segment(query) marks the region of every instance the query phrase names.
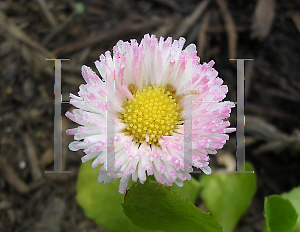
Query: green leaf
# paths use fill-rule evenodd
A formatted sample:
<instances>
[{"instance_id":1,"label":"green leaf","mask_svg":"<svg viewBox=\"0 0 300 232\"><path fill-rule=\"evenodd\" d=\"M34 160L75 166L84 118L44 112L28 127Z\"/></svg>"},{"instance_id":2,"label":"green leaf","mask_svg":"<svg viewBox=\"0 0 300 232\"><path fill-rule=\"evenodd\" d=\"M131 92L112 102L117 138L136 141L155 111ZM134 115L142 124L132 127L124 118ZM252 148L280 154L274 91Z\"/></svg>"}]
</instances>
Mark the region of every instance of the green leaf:
<instances>
[{"instance_id":1,"label":"green leaf","mask_svg":"<svg viewBox=\"0 0 300 232\"><path fill-rule=\"evenodd\" d=\"M273 195L265 198L264 207L266 222L266 231L273 232L287 232L291 230L294 226L297 220L298 215L297 214L295 209L289 200L285 199L282 197L278 195Z\"/></svg>"},{"instance_id":2,"label":"green leaf","mask_svg":"<svg viewBox=\"0 0 300 232\"><path fill-rule=\"evenodd\" d=\"M95 171L91 166L91 162L88 162L81 165L78 176L77 185L77 194L76 198L78 203L84 211L87 217L94 220L98 224L102 226L111 231L134 232L140 232L145 230L136 226L128 219L124 213L121 205L124 199L124 195L120 194L118 191L119 184L119 180L115 180L105 185L97 183L97 179L98 167Z\"/></svg>"},{"instance_id":3,"label":"green leaf","mask_svg":"<svg viewBox=\"0 0 300 232\"><path fill-rule=\"evenodd\" d=\"M167 187L157 182L148 179L144 184L135 183L125 195L123 207L124 209L124 213L130 218L132 222L141 227L147 229L168 231L175 232L221 232L222 230L215 220L208 214L202 212L187 199L184 199Z\"/></svg>"},{"instance_id":4,"label":"green leaf","mask_svg":"<svg viewBox=\"0 0 300 232\"><path fill-rule=\"evenodd\" d=\"M196 201L196 200L201 188L201 184L194 178L192 176L190 181L184 181L184 183L183 187L179 187L175 184L174 183L172 187L169 188L173 190L177 193L177 194L183 198L187 198L188 199L194 204Z\"/></svg>"},{"instance_id":5,"label":"green leaf","mask_svg":"<svg viewBox=\"0 0 300 232\"><path fill-rule=\"evenodd\" d=\"M298 218L296 224L293 228L292 232L299 232L300 230L300 197L300 186L296 188L295 188L289 192L281 195L282 197L289 200L295 209L298 215Z\"/></svg>"},{"instance_id":6,"label":"green leaf","mask_svg":"<svg viewBox=\"0 0 300 232\"><path fill-rule=\"evenodd\" d=\"M203 185L203 189L201 193L202 198L208 210L217 221L223 228L223 232L229 232L233 231L236 225L241 217L247 209L251 203L253 197L256 191L256 177L254 173L215 173L217 174L206 175L202 175L200 181ZM253 167L249 163L245 163L245 170L253 170Z\"/></svg>"}]
</instances>

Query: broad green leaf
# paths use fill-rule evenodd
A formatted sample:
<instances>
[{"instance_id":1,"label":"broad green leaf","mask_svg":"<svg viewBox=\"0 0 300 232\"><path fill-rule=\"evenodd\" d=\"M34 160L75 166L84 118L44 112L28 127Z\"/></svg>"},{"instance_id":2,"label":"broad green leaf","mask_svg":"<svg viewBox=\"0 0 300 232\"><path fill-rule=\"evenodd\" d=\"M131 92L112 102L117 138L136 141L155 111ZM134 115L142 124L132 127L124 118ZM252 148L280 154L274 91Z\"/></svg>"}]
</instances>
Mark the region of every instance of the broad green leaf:
<instances>
[{"instance_id":1,"label":"broad green leaf","mask_svg":"<svg viewBox=\"0 0 300 232\"><path fill-rule=\"evenodd\" d=\"M125 195L123 207L124 209L124 213L130 218L132 222L141 227L147 229L177 232L221 232L222 230L213 217L208 214L202 212L193 204L188 199L184 199L175 192L167 187L155 181L149 179L143 184L135 183Z\"/></svg>"},{"instance_id":2,"label":"broad green leaf","mask_svg":"<svg viewBox=\"0 0 300 232\"><path fill-rule=\"evenodd\" d=\"M202 175L200 181L202 183L203 187L201 194L203 200L208 210L217 221L223 228L223 232L229 232L233 231L236 225L241 217L249 206L256 191L256 177L254 173L215 173L217 174L206 175ZM248 171L254 168L248 163L246 163L244 168Z\"/></svg>"},{"instance_id":3,"label":"broad green leaf","mask_svg":"<svg viewBox=\"0 0 300 232\"><path fill-rule=\"evenodd\" d=\"M77 186L77 194L76 198L78 203L84 211L87 217L94 220L98 224L106 228L111 231L134 232L140 232L145 230L135 225L128 219L124 213L121 205L124 200L124 196L118 192L119 180L115 180L105 185L97 183L97 179L98 167L95 171L91 166L91 162L88 162L81 165L78 176Z\"/></svg>"},{"instance_id":4,"label":"broad green leaf","mask_svg":"<svg viewBox=\"0 0 300 232\"><path fill-rule=\"evenodd\" d=\"M266 222L265 231L274 232L287 232L291 230L294 226L296 223L298 215L297 214L295 209L289 200L285 199L282 197L278 195L273 195L265 198L264 207Z\"/></svg>"},{"instance_id":5,"label":"broad green leaf","mask_svg":"<svg viewBox=\"0 0 300 232\"><path fill-rule=\"evenodd\" d=\"M179 195L183 198L187 198L188 199L193 203L195 203L198 195L201 188L201 184L194 178L192 176L190 181L186 181L182 182L184 183L183 187L179 187L175 184L174 183L172 187L169 188L173 190Z\"/></svg>"},{"instance_id":6,"label":"broad green leaf","mask_svg":"<svg viewBox=\"0 0 300 232\"><path fill-rule=\"evenodd\" d=\"M295 226L293 227L292 232L300 232L300 198L300 186L296 188L295 188L289 192L281 195L282 197L289 200L295 209L298 215L298 218Z\"/></svg>"}]
</instances>

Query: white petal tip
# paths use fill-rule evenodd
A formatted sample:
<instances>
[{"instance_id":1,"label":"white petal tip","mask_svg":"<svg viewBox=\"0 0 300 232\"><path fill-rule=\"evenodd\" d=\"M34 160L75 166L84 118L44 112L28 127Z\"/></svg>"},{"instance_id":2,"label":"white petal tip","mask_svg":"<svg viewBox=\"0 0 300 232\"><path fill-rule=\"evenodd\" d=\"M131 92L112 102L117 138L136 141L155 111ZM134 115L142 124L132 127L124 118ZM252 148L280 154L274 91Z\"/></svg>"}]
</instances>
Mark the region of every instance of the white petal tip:
<instances>
[{"instance_id":1,"label":"white petal tip","mask_svg":"<svg viewBox=\"0 0 300 232\"><path fill-rule=\"evenodd\" d=\"M127 189L119 189L119 193L121 194L125 194L126 190Z\"/></svg>"},{"instance_id":2,"label":"white petal tip","mask_svg":"<svg viewBox=\"0 0 300 232\"><path fill-rule=\"evenodd\" d=\"M100 184L103 183L101 184L106 184L112 181L113 178L109 176L105 173L101 174L103 173L99 172L97 178L98 183Z\"/></svg>"},{"instance_id":3,"label":"white petal tip","mask_svg":"<svg viewBox=\"0 0 300 232\"><path fill-rule=\"evenodd\" d=\"M211 173L211 168L209 166L205 166L207 167L204 167L201 169L206 175L210 175Z\"/></svg>"}]
</instances>

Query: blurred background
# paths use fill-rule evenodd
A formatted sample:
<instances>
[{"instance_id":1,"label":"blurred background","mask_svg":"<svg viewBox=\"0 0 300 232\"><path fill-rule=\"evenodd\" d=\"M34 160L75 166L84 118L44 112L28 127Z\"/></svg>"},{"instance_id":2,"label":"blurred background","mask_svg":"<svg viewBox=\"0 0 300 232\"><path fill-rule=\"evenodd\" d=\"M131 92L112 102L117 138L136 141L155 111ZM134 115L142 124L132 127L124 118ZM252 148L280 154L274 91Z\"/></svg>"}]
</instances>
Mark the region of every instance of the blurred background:
<instances>
[{"instance_id":1,"label":"blurred background","mask_svg":"<svg viewBox=\"0 0 300 232\"><path fill-rule=\"evenodd\" d=\"M186 46L191 43L196 44L201 62L208 62L213 59L216 63L214 67L229 88L227 99L236 102L236 61L229 61L229 58L253 58L254 60L245 62L245 71L246 159L252 163L256 169L258 190L250 207L239 223L236 232L250 232L261 231L264 225L263 208L264 196L285 192L300 184L300 56L300 2L296 0L279 1L271 0L246 1L242 0L202 0L88 0L84 1L62 0L9 0L0 2L0 94L1 98L0 117L1 129L0 182L0 231L49 231L53 232L66 231L91 231L96 232L107 231L85 217L83 212L76 202L76 179L82 153L69 152L67 145L74 138L65 135L65 130L76 126L63 116L63 170L71 171L71 174L45 174L45 170L53 170L54 110L54 61L46 61L46 58L70 58L70 61L62 61L62 101L69 101L69 93L77 94L79 85L84 83L80 70L83 63L95 69L93 62L105 51L110 50L121 39L125 41L135 38L139 42L145 33L177 39L181 36L187 38ZM212 169L216 171L235 165L236 138L234 133L224 148L212 159ZM62 116L68 110L72 109L70 105L62 104ZM230 119L232 126L236 125L236 113L235 109Z\"/></svg>"}]
</instances>

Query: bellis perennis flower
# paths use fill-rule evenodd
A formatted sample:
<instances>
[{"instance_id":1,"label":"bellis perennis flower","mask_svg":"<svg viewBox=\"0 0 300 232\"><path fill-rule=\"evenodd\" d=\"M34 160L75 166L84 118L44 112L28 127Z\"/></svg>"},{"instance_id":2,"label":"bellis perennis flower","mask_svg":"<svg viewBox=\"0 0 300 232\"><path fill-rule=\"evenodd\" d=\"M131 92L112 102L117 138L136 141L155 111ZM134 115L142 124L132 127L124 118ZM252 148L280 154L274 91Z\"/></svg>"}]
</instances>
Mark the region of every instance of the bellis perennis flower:
<instances>
[{"instance_id":1,"label":"bellis perennis flower","mask_svg":"<svg viewBox=\"0 0 300 232\"><path fill-rule=\"evenodd\" d=\"M119 41L113 49L113 55L108 51L95 62L96 67L104 80L115 79L114 116L115 129L114 144L115 148L113 157L107 157L107 102L107 82L102 81L92 69L86 66L82 66L82 76L88 84L79 86L79 97L71 94L71 104L80 109L74 109L73 113L67 112L65 116L82 126L67 130L67 135L74 135L75 141L69 144L70 150L75 151L82 149L86 155L82 157L82 162L94 159L91 167L95 168L100 164L104 164L100 169L98 175L98 182L105 184L114 179L120 178L119 193L125 193L130 179L144 183L147 175L153 175L158 182L170 186L175 183L179 186L183 186L183 181L191 178L192 165L199 168L206 174L211 174L208 154L216 154L218 149L222 148L229 137L226 133L234 132L235 128L228 128L229 122L223 120L230 116L231 109L235 104L231 102L220 102L225 98L228 88L218 76L218 72L212 68L214 61L201 64L194 43L182 50L186 39L174 40L170 37L165 40L161 37L158 41L154 35L150 36L146 34L139 45L135 39L128 42ZM184 121L185 113L184 102L187 97L192 99L191 113L192 117L191 128L192 156L188 162L184 155ZM107 162L114 157L115 172L106 172ZM186 90L185 83L190 80L190 90Z\"/></svg>"}]
</instances>

